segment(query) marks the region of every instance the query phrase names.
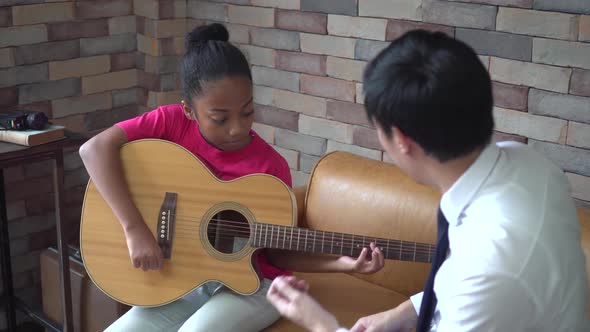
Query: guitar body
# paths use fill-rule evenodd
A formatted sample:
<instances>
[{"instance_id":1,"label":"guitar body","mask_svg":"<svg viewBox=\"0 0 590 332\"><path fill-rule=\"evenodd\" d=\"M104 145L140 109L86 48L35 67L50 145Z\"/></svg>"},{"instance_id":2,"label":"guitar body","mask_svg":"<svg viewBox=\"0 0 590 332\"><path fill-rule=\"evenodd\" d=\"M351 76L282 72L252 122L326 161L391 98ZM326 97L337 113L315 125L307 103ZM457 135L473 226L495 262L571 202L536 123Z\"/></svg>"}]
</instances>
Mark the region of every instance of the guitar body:
<instances>
[{"instance_id":1,"label":"guitar body","mask_svg":"<svg viewBox=\"0 0 590 332\"><path fill-rule=\"evenodd\" d=\"M253 264L252 225L258 221L276 225L295 226L296 204L291 190L283 182L272 176L259 174L246 176L232 181L220 181L190 152L178 145L162 140L150 139L128 143L121 148L121 155L125 176L132 198L155 237L164 239L163 228L168 226L169 218L174 219L173 225L166 229L166 239L170 241L169 258L165 258L162 270L145 272L132 266L125 238L120 223L91 180L88 184L84 200L81 221L81 250L85 267L93 282L104 292L119 302L136 306L159 306L176 300L208 281L219 281L240 294L252 294L260 287L260 278ZM232 242L229 249L215 243L223 243L223 235L218 242L211 232L215 227L214 223L222 212L227 210L238 212L242 219L231 222L238 226L242 236L242 243ZM162 216L169 208L162 208L166 193L175 193L175 205L165 221Z\"/></svg>"}]
</instances>

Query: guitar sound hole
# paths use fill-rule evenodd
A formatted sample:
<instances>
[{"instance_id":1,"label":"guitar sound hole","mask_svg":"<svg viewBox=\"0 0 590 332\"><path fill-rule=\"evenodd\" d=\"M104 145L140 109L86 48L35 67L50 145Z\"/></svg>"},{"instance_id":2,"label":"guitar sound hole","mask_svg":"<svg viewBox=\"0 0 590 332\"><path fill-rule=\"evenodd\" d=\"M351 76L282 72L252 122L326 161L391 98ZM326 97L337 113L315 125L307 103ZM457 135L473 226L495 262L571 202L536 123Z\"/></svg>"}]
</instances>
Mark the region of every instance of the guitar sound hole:
<instances>
[{"instance_id":1,"label":"guitar sound hole","mask_svg":"<svg viewBox=\"0 0 590 332\"><path fill-rule=\"evenodd\" d=\"M244 248L248 241L250 236L250 225L245 217L241 214L233 210L224 210L215 215L210 221L207 228L207 235L209 243L219 252L227 254L238 252Z\"/></svg>"}]
</instances>

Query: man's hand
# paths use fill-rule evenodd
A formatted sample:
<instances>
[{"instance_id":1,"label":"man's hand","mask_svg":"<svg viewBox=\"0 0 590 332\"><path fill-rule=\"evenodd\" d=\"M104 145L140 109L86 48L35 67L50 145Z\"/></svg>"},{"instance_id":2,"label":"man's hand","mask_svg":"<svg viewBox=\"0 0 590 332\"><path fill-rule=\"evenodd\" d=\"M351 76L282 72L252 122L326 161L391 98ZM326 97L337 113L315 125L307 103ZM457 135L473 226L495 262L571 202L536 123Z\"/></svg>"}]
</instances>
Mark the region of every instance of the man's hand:
<instances>
[{"instance_id":1,"label":"man's hand","mask_svg":"<svg viewBox=\"0 0 590 332\"><path fill-rule=\"evenodd\" d=\"M317 332L333 332L337 330L339 326L334 316L328 312L307 293L309 286L305 281L299 280L292 276L287 277L277 277L272 283L267 294L267 298L277 309L281 315L287 318L310 331Z\"/></svg>"},{"instance_id":2,"label":"man's hand","mask_svg":"<svg viewBox=\"0 0 590 332\"><path fill-rule=\"evenodd\" d=\"M409 331L416 326L417 315L412 303L408 300L397 307L393 309L359 319L353 327L352 326L351 332L404 332Z\"/></svg>"},{"instance_id":3,"label":"man's hand","mask_svg":"<svg viewBox=\"0 0 590 332\"><path fill-rule=\"evenodd\" d=\"M148 228L143 221L132 228L125 230L125 234L130 257L132 263L135 268L141 268L145 271L150 270L159 270L163 264L163 254L154 237L149 228Z\"/></svg>"},{"instance_id":4,"label":"man's hand","mask_svg":"<svg viewBox=\"0 0 590 332\"><path fill-rule=\"evenodd\" d=\"M363 248L357 259L351 257L345 256L340 257L339 260L345 264L350 266L350 272L366 274L374 273L380 270L384 265L384 257L382 251L376 247L375 243L371 243L370 246L371 253L368 248Z\"/></svg>"}]
</instances>

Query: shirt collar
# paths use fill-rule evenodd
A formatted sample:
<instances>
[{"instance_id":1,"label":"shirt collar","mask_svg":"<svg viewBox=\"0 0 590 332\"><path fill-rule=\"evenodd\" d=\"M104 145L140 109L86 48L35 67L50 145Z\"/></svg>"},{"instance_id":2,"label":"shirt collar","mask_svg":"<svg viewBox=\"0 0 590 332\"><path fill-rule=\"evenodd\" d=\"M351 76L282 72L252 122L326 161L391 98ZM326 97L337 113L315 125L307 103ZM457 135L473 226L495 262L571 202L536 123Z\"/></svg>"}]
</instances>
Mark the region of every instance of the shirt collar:
<instances>
[{"instance_id":1,"label":"shirt collar","mask_svg":"<svg viewBox=\"0 0 590 332\"><path fill-rule=\"evenodd\" d=\"M442 197L441 202L441 209L448 221L450 225L455 226L459 224L459 218L461 214L470 202L483 183L485 182L493 170L500 155L500 150L493 142L483 149L481 153L473 164L468 168Z\"/></svg>"}]
</instances>

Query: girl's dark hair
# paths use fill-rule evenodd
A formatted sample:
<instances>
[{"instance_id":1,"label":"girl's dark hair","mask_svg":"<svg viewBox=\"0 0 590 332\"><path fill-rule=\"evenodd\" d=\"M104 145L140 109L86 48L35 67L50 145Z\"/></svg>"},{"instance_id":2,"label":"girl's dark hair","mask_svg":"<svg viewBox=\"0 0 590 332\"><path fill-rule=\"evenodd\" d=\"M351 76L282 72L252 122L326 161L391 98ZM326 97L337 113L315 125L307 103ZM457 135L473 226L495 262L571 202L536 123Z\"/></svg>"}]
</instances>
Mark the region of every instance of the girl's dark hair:
<instances>
[{"instance_id":1,"label":"girl's dark hair","mask_svg":"<svg viewBox=\"0 0 590 332\"><path fill-rule=\"evenodd\" d=\"M252 80L251 70L247 60L242 52L236 47L228 42L229 38L228 30L222 25L218 23L214 23L208 25L198 26L188 33L185 39L186 53L182 59L181 68L183 94L186 101L190 103L191 97L201 95L207 82L231 76L244 76Z\"/></svg>"}]
</instances>

